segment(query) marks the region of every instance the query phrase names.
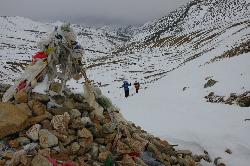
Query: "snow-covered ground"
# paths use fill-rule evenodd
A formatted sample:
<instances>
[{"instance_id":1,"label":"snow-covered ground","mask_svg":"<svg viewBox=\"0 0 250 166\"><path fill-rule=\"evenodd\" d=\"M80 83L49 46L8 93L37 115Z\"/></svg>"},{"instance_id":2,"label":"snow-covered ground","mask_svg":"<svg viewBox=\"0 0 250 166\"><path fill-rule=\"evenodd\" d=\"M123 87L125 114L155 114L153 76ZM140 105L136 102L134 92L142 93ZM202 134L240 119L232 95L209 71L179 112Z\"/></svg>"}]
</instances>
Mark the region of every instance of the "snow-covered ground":
<instances>
[{"instance_id":1,"label":"snow-covered ground","mask_svg":"<svg viewBox=\"0 0 250 166\"><path fill-rule=\"evenodd\" d=\"M232 92L240 93L250 89L250 53L239 56L224 60L200 67L198 66L206 61L206 56L201 57L174 71L169 73L167 76L156 83L150 88L126 99L118 99L113 101L120 107L125 118L141 126L146 130L168 140L173 144L178 144L180 149L192 149L194 153L202 154L205 149L212 158L221 157L228 166L248 166L250 163L250 122L243 119L250 118L250 109L240 107L235 105L215 104L206 102L204 96L213 91L219 94L228 95ZM219 82L212 87L204 89L205 77L211 76ZM224 153L227 148L232 149L232 154ZM183 87L188 87L184 92ZM204 164L207 165L214 165L212 164Z\"/></svg>"}]
</instances>

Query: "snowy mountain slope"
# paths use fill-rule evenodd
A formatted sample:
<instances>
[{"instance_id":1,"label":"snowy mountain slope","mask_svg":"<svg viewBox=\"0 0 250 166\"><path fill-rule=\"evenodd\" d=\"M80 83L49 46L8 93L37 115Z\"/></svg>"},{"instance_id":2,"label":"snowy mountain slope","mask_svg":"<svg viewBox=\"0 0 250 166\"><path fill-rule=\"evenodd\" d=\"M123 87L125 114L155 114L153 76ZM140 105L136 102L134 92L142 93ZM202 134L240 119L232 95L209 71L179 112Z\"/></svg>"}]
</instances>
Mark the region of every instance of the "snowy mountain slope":
<instances>
[{"instance_id":1,"label":"snowy mountain slope","mask_svg":"<svg viewBox=\"0 0 250 166\"><path fill-rule=\"evenodd\" d=\"M25 66L31 61L31 56L36 50L36 42L41 39L41 37L45 36L48 30L52 30L53 27L46 24L39 23L31 21L31 20L20 17L6 17L2 16L0 19L0 63L1 67L0 74L0 80L4 82L8 82L16 78L16 74L20 74L20 72L24 70Z\"/></svg>"},{"instance_id":2,"label":"snowy mountain slope","mask_svg":"<svg viewBox=\"0 0 250 166\"><path fill-rule=\"evenodd\" d=\"M193 1L178 10L174 11L168 16L144 25L133 37L130 41L123 45L115 48L111 53L120 60L120 63L116 65L116 70L119 70L124 74L114 81L109 80L107 84L115 85L119 88L120 80L124 79L133 80L139 80L143 85L146 88L159 79L165 76L169 72L200 56L202 56L207 52L215 52L218 54L212 54L208 56L208 61L216 56L220 56L224 52L228 51L238 46L242 43L247 42L249 38L249 29L250 17L249 2L247 5L246 1L234 1L230 0L224 1L215 0L211 1ZM107 76L105 75L100 80L107 80ZM112 75L113 71L109 72L107 75ZM104 68L108 70L108 65ZM117 72L113 77L117 76ZM119 83L115 84L117 80Z\"/></svg>"},{"instance_id":3,"label":"snowy mountain slope","mask_svg":"<svg viewBox=\"0 0 250 166\"><path fill-rule=\"evenodd\" d=\"M173 35L177 34L181 32L190 32L199 30L204 29L212 29L212 27L218 27L217 24L221 25L231 23L243 18L243 19L249 17L249 2L245 0L194 0L174 11L169 14L169 15L145 24L145 25L141 27L141 33L134 36L133 41L144 40L149 41L158 38L164 34L169 34Z\"/></svg>"},{"instance_id":4,"label":"snowy mountain slope","mask_svg":"<svg viewBox=\"0 0 250 166\"><path fill-rule=\"evenodd\" d=\"M61 22L49 23L46 24L33 21L32 20L20 17L12 17L0 16L0 63L1 67L0 76L0 82L9 83L19 75L24 69L27 64L31 62L31 57L35 52L39 51L36 47L37 43L43 38L47 37L49 33L53 31L54 26L62 24ZM124 31L127 28L115 27L89 27L85 25L73 25L74 29L78 35L78 40L85 49L85 52L89 63L96 60L95 59L101 58L102 56L106 57L110 50L116 46L130 39L131 34L124 35L123 29Z\"/></svg>"},{"instance_id":5,"label":"snowy mountain slope","mask_svg":"<svg viewBox=\"0 0 250 166\"><path fill-rule=\"evenodd\" d=\"M141 92L137 95L123 100L115 100L115 103L120 107L124 117L141 126L146 130L168 140L173 144L178 144L180 149L191 149L194 153L203 154L204 149L208 152L212 160L217 157L221 157L223 162L228 166L248 166L250 162L249 156L250 152L250 133L249 135L250 125L249 121L243 120L250 117L249 107L240 107L235 105L215 104L207 103L203 97L210 92L229 95L231 92L240 93L250 89L249 81L250 79L250 66L249 62L250 58L250 53L228 59L224 59L204 66L202 65L207 61L207 57L214 53L209 52L204 55L192 61L184 66L173 71L167 74L167 76L156 83L146 91ZM206 77L211 77L218 81L214 86L207 89L203 87L206 82ZM228 154L224 151L229 148L233 154ZM204 163L204 165L213 165L213 163ZM187 87L184 92L183 87Z\"/></svg>"},{"instance_id":6,"label":"snowy mountain slope","mask_svg":"<svg viewBox=\"0 0 250 166\"><path fill-rule=\"evenodd\" d=\"M174 27L177 31L163 31L155 38L145 37L148 33L137 34L136 39L133 37L133 44L129 43L119 50L123 50L118 54L128 53L132 53L128 56L137 55L142 55L146 59L152 59L142 67L147 68L151 66L155 69L160 68L148 74L154 79L166 76L152 85L148 90L141 93L126 100L113 97L115 102L121 109L126 118L140 125L146 130L165 138L173 143L179 144L181 148L191 148L196 153L203 153L204 150L208 151L212 159L219 157L229 166L245 166L249 165L250 143L249 145L250 136L249 131L250 127L249 122L243 120L250 117L249 108L242 108L235 105L231 106L222 104L215 104L207 103L204 97L211 92L222 95L228 96L232 93L240 94L249 90L250 70L249 37L250 33L249 6L244 1L223 1L224 3L228 2L232 5L235 2L236 6L229 8L227 3L223 9L221 1L212 1L219 3L216 11L220 9L223 11L220 17L208 17L210 13L199 10L198 6L205 4L205 0L189 9L190 14ZM204 85L208 76L218 81L215 85L205 90ZM234 152L230 155L224 152L228 148ZM213 163L204 163L204 165L213 165ZM198 21L197 26L193 26L195 21ZM227 13L233 15L228 17ZM202 6L202 10L206 7ZM207 18L210 18L209 23Z\"/></svg>"}]
</instances>

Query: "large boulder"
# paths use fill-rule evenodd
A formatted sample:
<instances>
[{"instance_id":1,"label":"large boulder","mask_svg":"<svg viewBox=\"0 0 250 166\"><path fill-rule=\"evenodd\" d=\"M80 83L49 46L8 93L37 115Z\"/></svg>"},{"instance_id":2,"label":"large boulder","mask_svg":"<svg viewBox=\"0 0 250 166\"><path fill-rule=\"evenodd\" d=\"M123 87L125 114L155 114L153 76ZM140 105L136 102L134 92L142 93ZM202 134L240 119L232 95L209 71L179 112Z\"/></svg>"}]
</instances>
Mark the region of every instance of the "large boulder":
<instances>
[{"instance_id":1,"label":"large boulder","mask_svg":"<svg viewBox=\"0 0 250 166\"><path fill-rule=\"evenodd\" d=\"M0 102L0 138L2 138L8 135L13 134L25 128L26 127L25 125L27 118L28 120L28 116L25 112L14 105L9 103L4 103Z\"/></svg>"},{"instance_id":2,"label":"large boulder","mask_svg":"<svg viewBox=\"0 0 250 166\"><path fill-rule=\"evenodd\" d=\"M29 107L27 103L19 103L21 104L16 104L17 107L27 114L27 116L31 117L32 116L32 112Z\"/></svg>"}]
</instances>

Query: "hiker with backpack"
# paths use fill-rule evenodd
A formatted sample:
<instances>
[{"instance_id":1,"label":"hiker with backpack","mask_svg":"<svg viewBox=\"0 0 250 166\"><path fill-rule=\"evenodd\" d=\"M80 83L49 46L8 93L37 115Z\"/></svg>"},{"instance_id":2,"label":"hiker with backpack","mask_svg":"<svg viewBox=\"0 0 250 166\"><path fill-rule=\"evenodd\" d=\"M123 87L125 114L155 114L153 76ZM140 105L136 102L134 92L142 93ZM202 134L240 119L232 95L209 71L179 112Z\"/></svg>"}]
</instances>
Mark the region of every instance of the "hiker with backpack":
<instances>
[{"instance_id":1,"label":"hiker with backpack","mask_svg":"<svg viewBox=\"0 0 250 166\"><path fill-rule=\"evenodd\" d=\"M129 95L129 86L131 86L131 83L128 83L128 81L123 81L123 84L121 88L124 88L125 95L126 99Z\"/></svg>"},{"instance_id":2,"label":"hiker with backpack","mask_svg":"<svg viewBox=\"0 0 250 166\"><path fill-rule=\"evenodd\" d=\"M135 81L134 85L136 92L137 94L138 92L140 87L140 83L136 81Z\"/></svg>"}]
</instances>

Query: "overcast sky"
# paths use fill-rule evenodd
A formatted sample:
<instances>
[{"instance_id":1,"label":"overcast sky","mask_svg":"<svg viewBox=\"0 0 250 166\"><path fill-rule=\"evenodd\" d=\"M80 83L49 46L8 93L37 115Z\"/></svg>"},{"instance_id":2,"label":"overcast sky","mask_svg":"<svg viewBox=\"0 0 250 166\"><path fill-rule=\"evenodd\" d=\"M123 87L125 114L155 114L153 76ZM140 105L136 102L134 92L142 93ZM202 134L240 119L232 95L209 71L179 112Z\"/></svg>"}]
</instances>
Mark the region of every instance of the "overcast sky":
<instances>
[{"instance_id":1,"label":"overcast sky","mask_svg":"<svg viewBox=\"0 0 250 166\"><path fill-rule=\"evenodd\" d=\"M75 23L82 23L86 22L91 23L113 23L136 24L141 24L166 15L170 12L183 5L191 0L0 0L0 16L14 16L16 15L30 18L35 20L42 21L59 20L63 21L67 21Z\"/></svg>"}]
</instances>

